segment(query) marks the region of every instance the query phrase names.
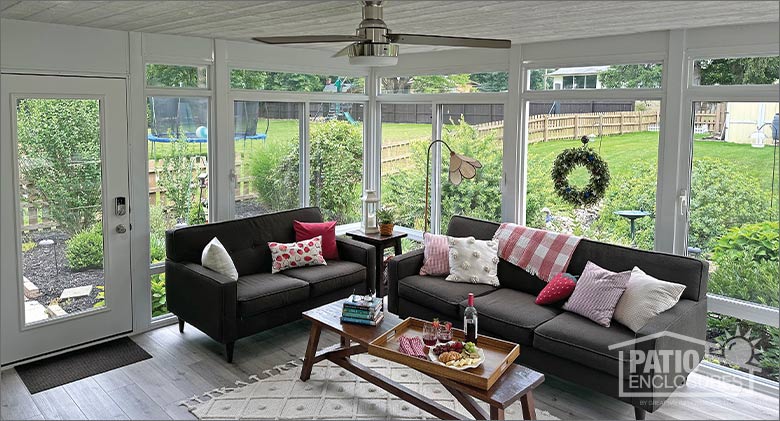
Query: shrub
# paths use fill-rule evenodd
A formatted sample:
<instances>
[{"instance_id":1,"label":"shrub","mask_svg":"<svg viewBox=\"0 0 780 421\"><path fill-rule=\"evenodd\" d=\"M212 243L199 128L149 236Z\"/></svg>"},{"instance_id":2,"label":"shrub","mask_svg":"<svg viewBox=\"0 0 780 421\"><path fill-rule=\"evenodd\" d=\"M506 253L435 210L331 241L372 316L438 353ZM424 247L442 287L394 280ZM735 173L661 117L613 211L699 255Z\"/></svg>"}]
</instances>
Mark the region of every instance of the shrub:
<instances>
[{"instance_id":1,"label":"shrub","mask_svg":"<svg viewBox=\"0 0 780 421\"><path fill-rule=\"evenodd\" d=\"M170 204L170 210L175 221L186 221L191 224L196 224L192 219L192 206L197 196L199 186L193 174L198 157L193 158L189 156L187 139L182 134L181 138L175 139L169 143L168 154L165 158L161 160L161 165L155 170L159 177L158 184L165 191L164 196L166 203ZM174 136L169 132L169 137Z\"/></svg>"},{"instance_id":2,"label":"shrub","mask_svg":"<svg viewBox=\"0 0 780 421\"><path fill-rule=\"evenodd\" d=\"M163 315L168 313L167 304L165 284L165 274L158 274L151 277L151 293L152 313L152 317Z\"/></svg>"},{"instance_id":3,"label":"shrub","mask_svg":"<svg viewBox=\"0 0 780 421\"><path fill-rule=\"evenodd\" d=\"M40 200L47 202L53 219L59 228L70 234L86 229L96 222L98 209L101 203L101 163L100 114L98 101L75 99L24 99L18 103L17 126L21 178L29 183L29 202Z\"/></svg>"},{"instance_id":4,"label":"shrub","mask_svg":"<svg viewBox=\"0 0 780 421\"><path fill-rule=\"evenodd\" d=\"M706 253L712 250L716 240L723 236L731 227L773 219L770 214L763 197L759 182L754 178L744 174L734 165L723 160L711 158L694 159L690 205L689 245L700 248Z\"/></svg>"},{"instance_id":5,"label":"shrub","mask_svg":"<svg viewBox=\"0 0 780 421\"><path fill-rule=\"evenodd\" d=\"M715 242L713 257L715 261L720 261L747 253L756 261L777 260L780 247L780 223L767 221L762 223L748 224L732 228Z\"/></svg>"},{"instance_id":6,"label":"shrub","mask_svg":"<svg viewBox=\"0 0 780 421\"><path fill-rule=\"evenodd\" d=\"M158 205L149 207L150 219L150 262L155 263L163 261L166 255L165 244L165 230L173 226L173 223L167 218L163 207Z\"/></svg>"},{"instance_id":7,"label":"shrub","mask_svg":"<svg viewBox=\"0 0 780 421\"><path fill-rule=\"evenodd\" d=\"M70 268L77 271L81 270L90 269L102 268L103 264L103 239L102 222L97 222L90 227L77 233L66 242L65 254Z\"/></svg>"},{"instance_id":8,"label":"shrub","mask_svg":"<svg viewBox=\"0 0 780 421\"><path fill-rule=\"evenodd\" d=\"M772 327L768 327L768 335L769 333L768 346L763 351L760 357L760 366L766 371L768 375L776 381L780 380L780 329Z\"/></svg>"},{"instance_id":9,"label":"shrub","mask_svg":"<svg viewBox=\"0 0 780 421\"><path fill-rule=\"evenodd\" d=\"M361 128L344 121L333 120L322 124L312 125L310 138L311 158L311 205L320 207L325 218L345 223L357 221L360 215L360 199L362 183L362 167L363 145ZM299 205L299 161L298 138L285 141L270 142L261 146L250 158L250 171L253 177L253 185L259 196L260 202L270 210L278 210L294 208Z\"/></svg>"},{"instance_id":10,"label":"shrub","mask_svg":"<svg viewBox=\"0 0 780 421\"><path fill-rule=\"evenodd\" d=\"M780 289L780 273L777 260L755 260L752 254L747 251L740 254L733 253L723 260L716 261L717 268L710 276L708 287L709 292L716 294L775 307L777 307L780 300L778 296Z\"/></svg>"}]
</instances>

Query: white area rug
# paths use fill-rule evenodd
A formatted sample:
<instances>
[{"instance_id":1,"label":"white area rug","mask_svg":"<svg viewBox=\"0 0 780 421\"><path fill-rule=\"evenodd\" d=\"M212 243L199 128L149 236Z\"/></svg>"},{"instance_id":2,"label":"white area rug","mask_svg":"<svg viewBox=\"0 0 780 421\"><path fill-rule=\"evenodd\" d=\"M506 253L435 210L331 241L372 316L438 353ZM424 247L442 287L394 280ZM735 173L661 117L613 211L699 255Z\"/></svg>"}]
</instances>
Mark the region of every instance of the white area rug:
<instances>
[{"instance_id":1,"label":"white area rug","mask_svg":"<svg viewBox=\"0 0 780 421\"><path fill-rule=\"evenodd\" d=\"M430 419L435 417L365 381L329 361L324 361L314 366L310 380L303 382L299 380L301 362L291 363L262 373L267 377L250 376L251 383L236 382L237 387L219 389L208 392L201 398L195 397L183 403L200 420L227 419L370 419L374 420L397 419ZM435 380L407 367L366 354L351 357L356 361L448 407L469 415L448 391ZM506 410L506 419L522 419L521 405L518 401ZM536 409L538 419L555 420L559 419L544 411ZM488 410L487 404L482 408Z\"/></svg>"}]
</instances>

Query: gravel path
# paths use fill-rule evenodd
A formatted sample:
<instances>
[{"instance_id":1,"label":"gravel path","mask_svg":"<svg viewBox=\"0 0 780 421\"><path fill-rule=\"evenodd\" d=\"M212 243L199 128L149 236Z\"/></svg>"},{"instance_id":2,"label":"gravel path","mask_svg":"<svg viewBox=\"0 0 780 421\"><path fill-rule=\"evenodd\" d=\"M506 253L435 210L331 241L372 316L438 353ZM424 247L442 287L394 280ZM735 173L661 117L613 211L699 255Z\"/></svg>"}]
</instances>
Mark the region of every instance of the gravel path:
<instances>
[{"instance_id":1,"label":"gravel path","mask_svg":"<svg viewBox=\"0 0 780 421\"><path fill-rule=\"evenodd\" d=\"M95 286L104 285L103 269L93 269L82 271L71 271L67 265L67 261L65 257L65 242L68 238L68 234L58 231L47 231L30 235L36 244L35 248L23 253L23 264L24 276L38 287L41 293L35 300L46 306L53 300L59 298L64 289L81 286L92 285L93 288L89 296L64 300L58 304L67 312L71 313L91 308L96 301L96 297L99 291ZM49 239L54 241L54 245L44 246L38 244L41 240Z\"/></svg>"}]
</instances>

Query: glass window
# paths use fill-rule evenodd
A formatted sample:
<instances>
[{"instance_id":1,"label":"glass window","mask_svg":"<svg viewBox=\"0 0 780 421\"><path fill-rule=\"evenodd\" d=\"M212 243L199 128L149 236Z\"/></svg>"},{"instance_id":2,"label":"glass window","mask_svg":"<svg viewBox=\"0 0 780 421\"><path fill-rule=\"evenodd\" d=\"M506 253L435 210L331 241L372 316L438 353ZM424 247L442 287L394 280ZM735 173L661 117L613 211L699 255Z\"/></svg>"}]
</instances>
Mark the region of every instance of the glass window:
<instances>
[{"instance_id":1,"label":"glass window","mask_svg":"<svg viewBox=\"0 0 780 421\"><path fill-rule=\"evenodd\" d=\"M300 181L299 177L300 165L299 145L300 133L300 118L303 107L301 103L248 101L234 101L235 171L236 175L235 206L235 214L237 218L252 216L270 212L300 207Z\"/></svg>"},{"instance_id":2,"label":"glass window","mask_svg":"<svg viewBox=\"0 0 780 421\"><path fill-rule=\"evenodd\" d=\"M324 75L297 73L275 72L240 69L232 69L230 84L232 89L264 90L273 91L308 92L351 93L361 94L365 92L365 80L364 76Z\"/></svg>"},{"instance_id":3,"label":"glass window","mask_svg":"<svg viewBox=\"0 0 780 421\"><path fill-rule=\"evenodd\" d=\"M656 101L629 101L630 111L623 111L626 104L622 102L578 101L553 101L544 103L530 103L528 124L528 171L526 211L526 222L528 226L573 234L596 240L625 245L632 245L648 250L654 249L654 218L656 195L660 103ZM556 191L551 173L556 157L566 149L579 149L583 147L581 139L585 135L592 139L588 146L606 162L611 178L603 198L591 206L571 204L560 196L570 192ZM569 185L585 194L585 187L590 181L592 174L582 166L574 166L567 178Z\"/></svg>"},{"instance_id":4,"label":"glass window","mask_svg":"<svg viewBox=\"0 0 780 421\"><path fill-rule=\"evenodd\" d=\"M707 330L707 341L715 345L706 350L705 359L711 362L769 379L776 382L780 377L780 368L778 352L780 348L780 329L726 315L714 313L708 313ZM777 297L777 289L771 294Z\"/></svg>"},{"instance_id":5,"label":"glass window","mask_svg":"<svg viewBox=\"0 0 780 421\"><path fill-rule=\"evenodd\" d=\"M413 94L428 93L457 93L480 92L508 92L508 72L487 72L485 73L439 75L423 75L388 77L380 78L380 93L409 93Z\"/></svg>"},{"instance_id":6,"label":"glass window","mask_svg":"<svg viewBox=\"0 0 780 421\"><path fill-rule=\"evenodd\" d=\"M449 145L455 153L476 159L481 163L482 167L476 170L476 176L472 179L463 179L458 186L449 181L450 157L447 148L442 147L442 176L441 201L442 205L441 232L445 232L452 216L463 215L494 221L501 221L501 181L503 173L503 104L459 104L457 105L443 105L443 123L441 139Z\"/></svg>"},{"instance_id":7,"label":"glass window","mask_svg":"<svg viewBox=\"0 0 780 421\"><path fill-rule=\"evenodd\" d=\"M693 84L698 86L721 85L775 85L780 83L780 56L771 56L767 57L718 58L699 60L694 61Z\"/></svg>"},{"instance_id":8,"label":"glass window","mask_svg":"<svg viewBox=\"0 0 780 421\"><path fill-rule=\"evenodd\" d=\"M711 271L708 286L710 293L777 308L778 304L779 272L778 251L780 247L778 219L778 195L780 190L777 169L779 103L739 102L702 102L694 104L695 121L694 125L688 239L688 254L709 261Z\"/></svg>"},{"instance_id":9,"label":"glass window","mask_svg":"<svg viewBox=\"0 0 780 421\"><path fill-rule=\"evenodd\" d=\"M430 104L381 104L382 134L381 167L381 197L383 206L388 206L394 208L398 221L398 225L422 230L425 204L426 152L431 141L432 129Z\"/></svg>"},{"instance_id":10,"label":"glass window","mask_svg":"<svg viewBox=\"0 0 780 421\"><path fill-rule=\"evenodd\" d=\"M208 88L207 71L207 66L190 66L159 64L146 64L146 87L152 87L175 88L200 88L204 89Z\"/></svg>"},{"instance_id":11,"label":"glass window","mask_svg":"<svg viewBox=\"0 0 780 421\"><path fill-rule=\"evenodd\" d=\"M104 306L104 248L102 216L102 186L100 101L92 99L59 99L27 98L17 100L17 117L16 121L21 221L21 244L25 303L24 320L25 325L45 322L51 319L70 316Z\"/></svg>"},{"instance_id":12,"label":"glass window","mask_svg":"<svg viewBox=\"0 0 780 421\"><path fill-rule=\"evenodd\" d=\"M208 139L209 135L209 99L201 97L184 97L150 96L147 100L148 129L147 136L149 158L148 164L150 229L150 264L157 265L165 260L165 231L179 225L194 225L207 223L209 219L208 199L209 195ZM155 298L154 293L164 293L164 276L155 276L152 280L152 298L153 306L160 301L160 297Z\"/></svg>"},{"instance_id":13,"label":"glass window","mask_svg":"<svg viewBox=\"0 0 780 421\"><path fill-rule=\"evenodd\" d=\"M310 103L310 204L320 208L326 220L338 221L338 225L359 222L361 218L361 208L363 161L363 121L364 103Z\"/></svg>"},{"instance_id":14,"label":"glass window","mask_svg":"<svg viewBox=\"0 0 780 421\"><path fill-rule=\"evenodd\" d=\"M541 69L529 70L529 90L586 89L661 88L663 64L655 63L645 64L610 65Z\"/></svg>"}]
</instances>

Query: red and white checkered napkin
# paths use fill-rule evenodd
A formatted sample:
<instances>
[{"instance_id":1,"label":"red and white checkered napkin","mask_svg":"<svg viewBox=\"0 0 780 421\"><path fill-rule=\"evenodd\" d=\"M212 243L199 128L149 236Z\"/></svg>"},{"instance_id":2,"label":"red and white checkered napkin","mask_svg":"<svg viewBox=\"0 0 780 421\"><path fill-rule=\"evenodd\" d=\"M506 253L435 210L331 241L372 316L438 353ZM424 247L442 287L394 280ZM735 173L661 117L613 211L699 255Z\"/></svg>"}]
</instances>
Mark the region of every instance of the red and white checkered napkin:
<instances>
[{"instance_id":1,"label":"red and white checkered napkin","mask_svg":"<svg viewBox=\"0 0 780 421\"><path fill-rule=\"evenodd\" d=\"M498 242L498 253L499 257L521 268L547 282L551 280L558 273L565 272L573 254L581 238L575 236L530 228L509 223L502 223L494 236L493 240Z\"/></svg>"},{"instance_id":2,"label":"red and white checkered napkin","mask_svg":"<svg viewBox=\"0 0 780 421\"><path fill-rule=\"evenodd\" d=\"M407 355L422 359L428 359L427 355L424 351L425 346L420 337L415 336L415 337L400 336L398 339L400 352Z\"/></svg>"}]
</instances>

